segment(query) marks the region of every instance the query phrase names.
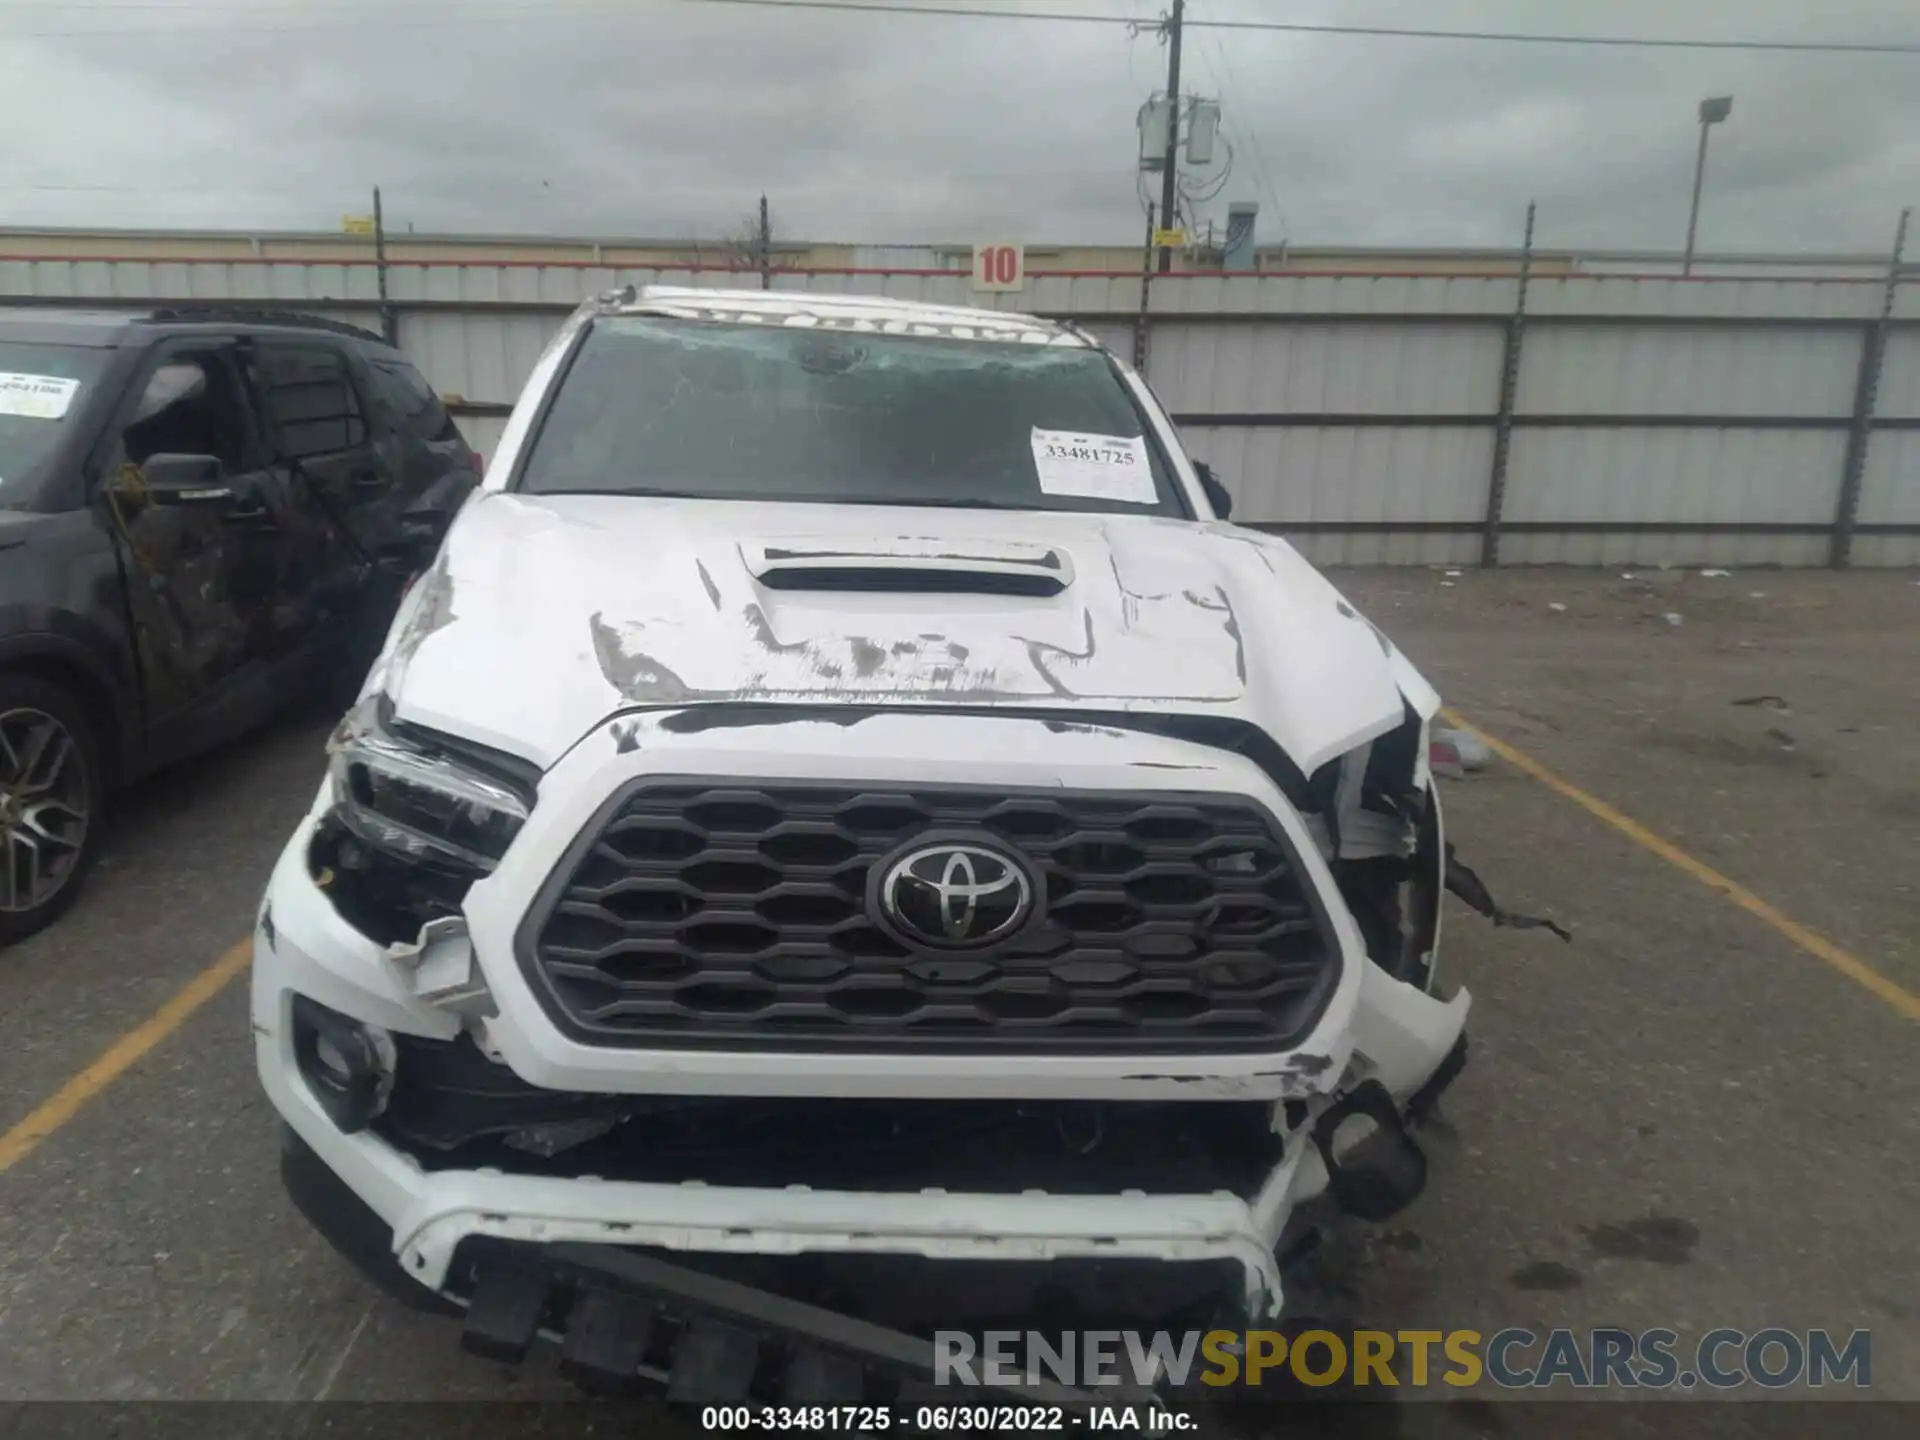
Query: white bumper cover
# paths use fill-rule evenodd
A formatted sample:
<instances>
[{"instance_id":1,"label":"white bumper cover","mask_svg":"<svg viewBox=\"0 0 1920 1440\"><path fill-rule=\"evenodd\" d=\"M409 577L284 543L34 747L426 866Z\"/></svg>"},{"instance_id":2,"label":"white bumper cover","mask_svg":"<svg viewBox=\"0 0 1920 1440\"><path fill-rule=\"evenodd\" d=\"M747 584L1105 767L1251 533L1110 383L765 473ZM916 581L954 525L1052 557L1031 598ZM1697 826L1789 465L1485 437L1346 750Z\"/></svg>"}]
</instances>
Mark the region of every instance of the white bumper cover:
<instances>
[{"instance_id":1,"label":"white bumper cover","mask_svg":"<svg viewBox=\"0 0 1920 1440\"><path fill-rule=\"evenodd\" d=\"M1277 1311L1282 1293L1273 1249L1294 1207L1327 1187L1324 1164L1301 1128L1257 1193L1072 1195L854 1192L531 1177L490 1171L429 1171L373 1133L342 1134L314 1100L294 1060L289 1013L295 993L390 1032L449 1040L467 1023L483 1047L529 1084L562 1091L705 1095L872 1096L900 1099L1304 1100L1315 1109L1344 1084L1375 1077L1403 1101L1438 1068L1464 1029L1468 995L1441 1002L1373 966L1302 820L1255 764L1236 755L1150 735L1019 719L929 715L881 715L850 726L803 719L678 732L662 713L613 720L575 746L542 780L538 806L496 872L470 890L465 907L475 957L499 1016L475 1023L418 1001L385 951L345 922L308 873L307 846L326 794L291 839L273 875L255 939L253 1019L260 1075L274 1107L321 1159L393 1229L393 1247L407 1273L439 1289L458 1243L472 1234L532 1242L589 1241L731 1252L876 1251L955 1259L1033 1260L1077 1256L1135 1256L1182 1262L1232 1257L1244 1265L1252 1313ZM1313 1031L1291 1052L1230 1055L899 1055L608 1049L576 1043L552 1025L513 956L513 936L532 899L576 836L619 786L647 774L954 784L1223 793L1259 799L1290 835L1310 879L1328 900L1343 955L1343 975Z\"/></svg>"}]
</instances>

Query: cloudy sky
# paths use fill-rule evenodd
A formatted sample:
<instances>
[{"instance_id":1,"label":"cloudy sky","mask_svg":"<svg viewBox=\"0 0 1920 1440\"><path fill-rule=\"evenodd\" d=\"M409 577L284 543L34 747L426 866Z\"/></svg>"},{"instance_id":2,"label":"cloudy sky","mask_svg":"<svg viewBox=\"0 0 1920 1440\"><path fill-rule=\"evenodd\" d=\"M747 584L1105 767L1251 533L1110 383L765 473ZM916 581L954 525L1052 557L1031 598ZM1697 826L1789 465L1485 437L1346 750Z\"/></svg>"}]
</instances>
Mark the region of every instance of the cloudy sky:
<instances>
[{"instance_id":1,"label":"cloudy sky","mask_svg":"<svg viewBox=\"0 0 1920 1440\"><path fill-rule=\"evenodd\" d=\"M391 226L431 231L721 236L737 230L764 189L781 234L898 243L981 238L1127 243L1140 234L1134 113L1165 71L1160 41L1118 25L775 11L689 0L0 0L0 224L334 228L381 184ZM1539 200L1541 245L1678 249L1684 230L1701 96L1734 94L1733 118L1714 132L1701 249L1883 251L1901 206L1920 200L1920 57L1636 50L1254 33L1190 29L1183 87L1221 98L1236 167L1202 218L1220 218L1230 198L1261 202L1260 238L1306 244L1513 245L1528 198ZM1189 0L1189 17L1704 38L1920 42L1920 9L1910 0ZM1163 0L968 0L969 5L1155 18Z\"/></svg>"}]
</instances>

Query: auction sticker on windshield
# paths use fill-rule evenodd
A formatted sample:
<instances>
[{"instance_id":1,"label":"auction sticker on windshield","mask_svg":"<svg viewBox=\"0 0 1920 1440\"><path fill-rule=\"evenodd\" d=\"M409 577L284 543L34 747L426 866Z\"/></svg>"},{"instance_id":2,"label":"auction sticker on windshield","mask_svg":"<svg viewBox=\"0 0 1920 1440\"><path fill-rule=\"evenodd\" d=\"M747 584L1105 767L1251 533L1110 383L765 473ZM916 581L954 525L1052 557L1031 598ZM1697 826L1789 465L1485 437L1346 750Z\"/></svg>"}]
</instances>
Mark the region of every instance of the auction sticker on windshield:
<instances>
[{"instance_id":1,"label":"auction sticker on windshield","mask_svg":"<svg viewBox=\"0 0 1920 1440\"><path fill-rule=\"evenodd\" d=\"M0 414L57 420L65 415L81 382L70 378L7 372L0 372Z\"/></svg>"},{"instance_id":2,"label":"auction sticker on windshield","mask_svg":"<svg viewBox=\"0 0 1920 1440\"><path fill-rule=\"evenodd\" d=\"M1031 442L1040 488L1046 494L1146 505L1154 504L1158 498L1143 437L1118 437L1032 428Z\"/></svg>"}]
</instances>

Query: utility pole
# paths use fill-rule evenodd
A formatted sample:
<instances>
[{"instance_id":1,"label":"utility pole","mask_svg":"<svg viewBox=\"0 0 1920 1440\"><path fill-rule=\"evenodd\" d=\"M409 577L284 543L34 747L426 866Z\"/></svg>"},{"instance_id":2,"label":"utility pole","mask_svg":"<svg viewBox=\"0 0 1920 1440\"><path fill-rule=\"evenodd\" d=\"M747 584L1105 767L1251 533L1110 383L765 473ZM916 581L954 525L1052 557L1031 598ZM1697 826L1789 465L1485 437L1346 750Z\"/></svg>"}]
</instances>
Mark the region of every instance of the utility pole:
<instances>
[{"instance_id":1,"label":"utility pole","mask_svg":"<svg viewBox=\"0 0 1920 1440\"><path fill-rule=\"evenodd\" d=\"M769 209L767 197L763 193L759 200L757 246L761 278L761 289L766 290L771 288L771 271L770 254L771 242Z\"/></svg>"},{"instance_id":2,"label":"utility pole","mask_svg":"<svg viewBox=\"0 0 1920 1440\"><path fill-rule=\"evenodd\" d=\"M1717 97L1703 100L1699 107L1700 134L1691 204L1683 262L1683 275L1690 275L1693 257L1709 136L1712 125L1726 120L1730 114L1732 97Z\"/></svg>"},{"instance_id":3,"label":"utility pole","mask_svg":"<svg viewBox=\"0 0 1920 1440\"><path fill-rule=\"evenodd\" d=\"M1177 166L1180 126L1180 66L1184 0L1173 0L1168 26L1169 43L1167 144L1164 159L1162 193L1160 207L1160 224L1163 229L1173 229L1178 223L1177 194ZM1163 245L1159 250L1158 269L1162 274L1171 270L1172 248Z\"/></svg>"},{"instance_id":4,"label":"utility pole","mask_svg":"<svg viewBox=\"0 0 1920 1440\"><path fill-rule=\"evenodd\" d=\"M373 189L373 212L377 289L383 337L389 346L397 343L395 320L389 300L387 268L385 255L383 215L380 189L377 185Z\"/></svg>"},{"instance_id":5,"label":"utility pole","mask_svg":"<svg viewBox=\"0 0 1920 1440\"><path fill-rule=\"evenodd\" d=\"M1155 208L1153 202L1147 204L1146 234L1143 255L1139 307L1134 326L1133 365L1136 372L1145 377L1148 351L1149 303L1154 258Z\"/></svg>"}]
</instances>

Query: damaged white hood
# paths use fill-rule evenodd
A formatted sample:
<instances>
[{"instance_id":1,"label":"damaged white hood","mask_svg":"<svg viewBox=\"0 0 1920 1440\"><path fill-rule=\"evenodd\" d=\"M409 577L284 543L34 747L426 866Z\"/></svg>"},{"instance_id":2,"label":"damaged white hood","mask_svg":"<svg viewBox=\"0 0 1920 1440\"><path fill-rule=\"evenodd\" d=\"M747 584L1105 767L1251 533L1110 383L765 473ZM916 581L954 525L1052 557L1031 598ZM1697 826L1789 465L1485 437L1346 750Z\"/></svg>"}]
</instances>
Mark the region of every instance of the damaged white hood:
<instances>
[{"instance_id":1,"label":"damaged white hood","mask_svg":"<svg viewBox=\"0 0 1920 1440\"><path fill-rule=\"evenodd\" d=\"M1256 723L1306 772L1399 724L1405 703L1430 716L1439 699L1408 663L1285 542L1227 525L1130 516L488 493L462 511L435 566L408 595L373 682L386 686L400 719L490 745L547 767L593 727L622 710L722 703L906 705L1222 715Z\"/></svg>"}]
</instances>

